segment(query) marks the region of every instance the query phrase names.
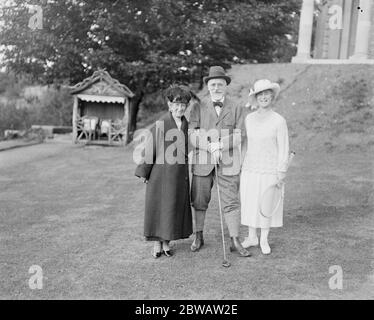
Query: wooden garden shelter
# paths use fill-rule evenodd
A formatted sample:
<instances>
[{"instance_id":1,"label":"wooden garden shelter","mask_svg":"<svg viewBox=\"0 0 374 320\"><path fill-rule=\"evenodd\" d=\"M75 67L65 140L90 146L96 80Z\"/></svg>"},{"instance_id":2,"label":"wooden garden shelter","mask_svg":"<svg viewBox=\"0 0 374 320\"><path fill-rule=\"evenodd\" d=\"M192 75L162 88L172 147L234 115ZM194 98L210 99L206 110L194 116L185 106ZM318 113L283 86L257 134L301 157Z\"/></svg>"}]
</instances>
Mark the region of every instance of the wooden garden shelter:
<instances>
[{"instance_id":1,"label":"wooden garden shelter","mask_svg":"<svg viewBox=\"0 0 374 320\"><path fill-rule=\"evenodd\" d=\"M106 70L99 69L90 76L74 86L70 87L70 91L74 98L72 122L73 130L73 143L81 141L88 143L114 144L121 143L126 140L128 132L129 110L131 99L135 94L126 86L115 79L114 80Z\"/></svg>"}]
</instances>

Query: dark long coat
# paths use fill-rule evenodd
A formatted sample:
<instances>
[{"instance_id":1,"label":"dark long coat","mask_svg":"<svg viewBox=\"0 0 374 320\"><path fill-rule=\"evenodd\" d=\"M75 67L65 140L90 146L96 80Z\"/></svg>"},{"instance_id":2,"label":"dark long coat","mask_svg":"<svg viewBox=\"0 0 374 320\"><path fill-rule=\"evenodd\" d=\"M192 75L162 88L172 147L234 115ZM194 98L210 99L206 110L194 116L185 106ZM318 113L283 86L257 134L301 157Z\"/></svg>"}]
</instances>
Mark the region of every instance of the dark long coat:
<instances>
[{"instance_id":1,"label":"dark long coat","mask_svg":"<svg viewBox=\"0 0 374 320\"><path fill-rule=\"evenodd\" d=\"M145 206L144 227L144 235L147 240L174 240L188 238L192 233L192 219L190 203L188 163L188 122L183 116L181 130L178 130L177 126L170 112L159 120L151 129L151 134L145 144L147 151L153 150L152 163L147 163L139 164L136 169L135 176L147 178ZM170 160L170 155L177 162L173 164ZM173 138L167 135L175 136Z\"/></svg>"}]
</instances>

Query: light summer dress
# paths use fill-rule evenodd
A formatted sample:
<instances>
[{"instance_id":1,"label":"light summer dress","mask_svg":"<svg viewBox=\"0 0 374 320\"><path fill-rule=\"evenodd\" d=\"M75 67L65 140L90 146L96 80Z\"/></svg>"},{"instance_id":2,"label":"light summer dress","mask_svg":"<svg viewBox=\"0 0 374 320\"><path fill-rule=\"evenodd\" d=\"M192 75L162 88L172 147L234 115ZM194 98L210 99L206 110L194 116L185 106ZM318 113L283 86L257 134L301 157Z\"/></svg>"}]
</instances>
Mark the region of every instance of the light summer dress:
<instances>
[{"instance_id":1,"label":"light summer dress","mask_svg":"<svg viewBox=\"0 0 374 320\"><path fill-rule=\"evenodd\" d=\"M256 228L283 227L283 198L277 210L270 219L262 216L259 211L259 205L262 194L269 186L277 182L277 172L286 172L289 152L289 145L288 130L286 120L280 115L272 110L268 110L263 115L256 111L247 115L245 119L245 127L247 135L247 148L242 167L240 182L241 216L241 224ZM282 191L284 195L284 184Z\"/></svg>"}]
</instances>

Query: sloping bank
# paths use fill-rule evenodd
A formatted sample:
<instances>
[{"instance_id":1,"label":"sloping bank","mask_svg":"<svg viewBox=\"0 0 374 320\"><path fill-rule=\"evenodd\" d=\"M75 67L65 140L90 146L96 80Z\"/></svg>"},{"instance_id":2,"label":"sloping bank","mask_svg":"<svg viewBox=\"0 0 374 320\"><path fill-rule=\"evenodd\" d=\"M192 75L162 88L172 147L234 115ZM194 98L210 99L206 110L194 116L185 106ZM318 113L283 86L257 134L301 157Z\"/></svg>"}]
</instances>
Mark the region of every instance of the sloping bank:
<instances>
[{"instance_id":1,"label":"sloping bank","mask_svg":"<svg viewBox=\"0 0 374 320\"><path fill-rule=\"evenodd\" d=\"M374 65L312 65L283 63L285 64L266 64L234 65L228 72L232 78L232 82L229 87L229 92L232 98L242 105L246 105L249 89L257 79L267 78L280 83L282 90L275 105L274 109L285 117L288 123L291 147L297 151L310 150L322 152L368 149L374 147L374 126L372 126L373 118L374 96L373 92L374 84ZM206 88L197 94L202 97L207 94ZM136 137L144 128L135 133Z\"/></svg>"}]
</instances>

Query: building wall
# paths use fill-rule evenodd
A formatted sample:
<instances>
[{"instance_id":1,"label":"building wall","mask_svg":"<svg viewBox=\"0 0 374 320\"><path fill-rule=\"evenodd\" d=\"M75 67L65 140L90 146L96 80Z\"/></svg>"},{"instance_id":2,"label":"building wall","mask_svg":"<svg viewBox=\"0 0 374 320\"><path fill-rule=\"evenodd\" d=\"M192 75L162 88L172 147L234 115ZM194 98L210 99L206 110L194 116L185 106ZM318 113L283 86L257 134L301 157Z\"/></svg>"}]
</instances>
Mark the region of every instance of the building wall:
<instances>
[{"instance_id":1,"label":"building wall","mask_svg":"<svg viewBox=\"0 0 374 320\"><path fill-rule=\"evenodd\" d=\"M328 0L320 13L317 23L317 28L315 32L315 46L313 51L315 59L347 59L354 54L355 50L356 35L358 15L359 0ZM343 9L343 30L330 30L329 20L331 16L328 12L328 9L333 5L340 5ZM372 21L369 44L369 59L374 59L374 5L372 5L372 9L371 19Z\"/></svg>"},{"instance_id":2,"label":"building wall","mask_svg":"<svg viewBox=\"0 0 374 320\"><path fill-rule=\"evenodd\" d=\"M319 14L316 26L315 35L315 42L314 53L313 58L318 59L326 59L328 54L329 31L328 20L328 5L324 5L326 6L323 6L321 11Z\"/></svg>"},{"instance_id":3,"label":"building wall","mask_svg":"<svg viewBox=\"0 0 374 320\"><path fill-rule=\"evenodd\" d=\"M369 59L374 59L374 5L373 3L371 10L372 8L371 17L371 28L370 33L369 50Z\"/></svg>"}]
</instances>

